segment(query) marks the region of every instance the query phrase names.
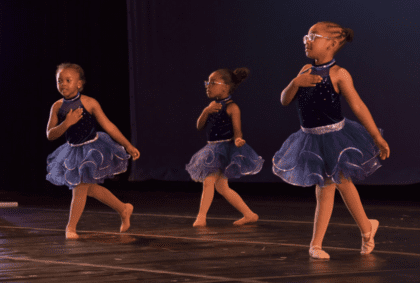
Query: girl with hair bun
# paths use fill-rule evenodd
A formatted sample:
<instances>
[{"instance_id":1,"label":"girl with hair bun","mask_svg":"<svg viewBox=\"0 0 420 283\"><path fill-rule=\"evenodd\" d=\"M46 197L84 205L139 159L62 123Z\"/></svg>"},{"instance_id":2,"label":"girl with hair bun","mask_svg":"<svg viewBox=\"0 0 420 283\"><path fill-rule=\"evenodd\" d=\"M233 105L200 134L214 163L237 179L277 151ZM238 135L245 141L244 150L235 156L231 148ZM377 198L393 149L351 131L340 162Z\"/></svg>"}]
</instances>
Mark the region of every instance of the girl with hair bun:
<instances>
[{"instance_id":1,"label":"girl with hair bun","mask_svg":"<svg viewBox=\"0 0 420 283\"><path fill-rule=\"evenodd\" d=\"M319 22L310 28L308 35L304 36L303 40L305 47L306 56L314 60L312 64L305 65L299 73L281 93L281 103L286 106L296 99L296 103L300 120L301 130L291 135L283 144L280 150L273 156L273 172L286 182L293 185L306 187L316 185L316 192L317 204L315 214L313 235L309 251L310 256L314 258L325 259L331 258L322 248L322 243L333 209L335 189L338 189L348 209L355 220L362 234L361 254L365 255L371 253L375 246L374 237L379 225L378 220L369 220L365 213L357 190L353 183L351 178L363 179L374 172L381 166L378 157L383 160L389 156L390 152L389 146L382 136L382 130L378 129L368 109L355 90L351 76L347 70L337 65L334 58L338 51L342 49L345 43L353 41L353 31L332 22ZM342 117L340 97L344 97L361 124Z\"/></svg>"},{"instance_id":2,"label":"girl with hair bun","mask_svg":"<svg viewBox=\"0 0 420 283\"><path fill-rule=\"evenodd\" d=\"M204 81L208 98L215 99L204 109L197 122L197 130L206 129L208 144L194 155L186 168L193 180L203 183L203 190L199 212L193 227L206 226L206 219L207 213L213 200L215 188L226 200L242 213L244 217L233 223L235 226L258 221L258 215L251 211L239 195L228 186L228 178L239 178L245 175L257 174L261 169L264 161L242 138L240 111L238 105L232 101L232 94L236 89L248 76L250 71L246 68L238 68L233 71L229 69L220 69L210 74L208 81Z\"/></svg>"}]
</instances>

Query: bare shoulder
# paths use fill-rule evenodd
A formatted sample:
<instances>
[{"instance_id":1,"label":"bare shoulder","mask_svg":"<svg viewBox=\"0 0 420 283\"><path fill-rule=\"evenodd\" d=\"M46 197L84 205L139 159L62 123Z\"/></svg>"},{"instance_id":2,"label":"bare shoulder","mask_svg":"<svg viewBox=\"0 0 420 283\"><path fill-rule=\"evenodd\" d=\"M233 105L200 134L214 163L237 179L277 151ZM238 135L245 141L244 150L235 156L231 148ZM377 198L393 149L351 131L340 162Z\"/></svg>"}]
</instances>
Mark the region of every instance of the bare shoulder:
<instances>
[{"instance_id":1,"label":"bare shoulder","mask_svg":"<svg viewBox=\"0 0 420 283\"><path fill-rule=\"evenodd\" d=\"M331 66L330 72L330 76L331 76L337 79L336 80L340 81L347 80L351 80L351 76L349 72L344 68L337 65L336 65L332 67Z\"/></svg>"},{"instance_id":2,"label":"bare shoulder","mask_svg":"<svg viewBox=\"0 0 420 283\"><path fill-rule=\"evenodd\" d=\"M228 114L236 113L240 113L240 109L238 105L234 102L229 102L228 104L227 102L226 110Z\"/></svg>"},{"instance_id":3,"label":"bare shoulder","mask_svg":"<svg viewBox=\"0 0 420 283\"><path fill-rule=\"evenodd\" d=\"M86 109L86 110L92 114L95 110L96 109L100 106L97 100L91 97L85 95L81 95L81 101L83 105Z\"/></svg>"},{"instance_id":4,"label":"bare shoulder","mask_svg":"<svg viewBox=\"0 0 420 283\"><path fill-rule=\"evenodd\" d=\"M53 104L51 108L52 111L56 113L61 107L63 103L63 98L62 98L58 100L54 103Z\"/></svg>"},{"instance_id":5,"label":"bare shoulder","mask_svg":"<svg viewBox=\"0 0 420 283\"><path fill-rule=\"evenodd\" d=\"M97 103L96 99L93 98L89 96L83 95L81 95L81 99L82 103L89 103L89 104L93 103Z\"/></svg>"}]
</instances>

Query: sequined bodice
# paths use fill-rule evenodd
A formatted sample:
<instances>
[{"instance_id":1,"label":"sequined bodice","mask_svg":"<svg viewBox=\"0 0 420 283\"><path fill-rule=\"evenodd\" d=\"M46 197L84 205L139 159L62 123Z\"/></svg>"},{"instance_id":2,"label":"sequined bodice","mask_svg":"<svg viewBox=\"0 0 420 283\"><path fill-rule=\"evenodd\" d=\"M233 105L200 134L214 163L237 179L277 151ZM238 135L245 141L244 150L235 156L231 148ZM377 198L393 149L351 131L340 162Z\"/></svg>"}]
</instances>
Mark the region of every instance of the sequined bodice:
<instances>
[{"instance_id":1,"label":"sequined bodice","mask_svg":"<svg viewBox=\"0 0 420 283\"><path fill-rule=\"evenodd\" d=\"M313 87L300 87L296 95L297 99L297 107L301 126L305 128L313 128L337 123L343 120L343 116L341 110L341 106L340 95L335 92L329 73L330 68L335 65L335 59L323 65L316 65L311 67L312 71L311 74L318 75L323 78L322 82Z\"/></svg>"},{"instance_id":2,"label":"sequined bodice","mask_svg":"<svg viewBox=\"0 0 420 283\"><path fill-rule=\"evenodd\" d=\"M219 112L210 114L208 118L206 127L207 139L209 141L227 140L233 137L233 127L232 122L230 117L226 111L226 101L221 101L222 108Z\"/></svg>"},{"instance_id":3,"label":"sequined bodice","mask_svg":"<svg viewBox=\"0 0 420 283\"><path fill-rule=\"evenodd\" d=\"M95 126L96 122L95 118L85 109L80 99L81 95L79 93L78 96L73 99L68 100L64 99L61 107L58 112L58 124L62 123L66 118L66 116L71 109L75 110L78 108L83 108L83 116L77 123L73 125L66 131L65 136L67 141L72 144L79 144L91 140L96 137L96 130Z\"/></svg>"}]
</instances>

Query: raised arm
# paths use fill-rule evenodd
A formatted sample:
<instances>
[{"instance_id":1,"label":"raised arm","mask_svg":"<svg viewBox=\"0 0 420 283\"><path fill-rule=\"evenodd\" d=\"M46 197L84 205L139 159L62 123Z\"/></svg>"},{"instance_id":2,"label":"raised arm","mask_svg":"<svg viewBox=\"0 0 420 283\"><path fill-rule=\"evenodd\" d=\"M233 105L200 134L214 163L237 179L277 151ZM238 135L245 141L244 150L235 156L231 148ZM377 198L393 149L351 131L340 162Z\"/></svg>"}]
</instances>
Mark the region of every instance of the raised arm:
<instances>
[{"instance_id":1,"label":"raised arm","mask_svg":"<svg viewBox=\"0 0 420 283\"><path fill-rule=\"evenodd\" d=\"M286 106L290 104L293 100L300 86L301 87L312 87L316 86L316 83L318 83L322 81L322 77L318 75L313 75L312 76L310 67L312 66L311 64L307 64L300 70L298 76L293 79L286 88L282 91L280 100L282 104L282 105ZM304 72L303 74L300 73Z\"/></svg>"},{"instance_id":2,"label":"raised arm","mask_svg":"<svg viewBox=\"0 0 420 283\"><path fill-rule=\"evenodd\" d=\"M218 112L222 107L222 105L221 104L214 101L212 101L203 111L199 117L197 121L197 129L200 130L204 129L204 128L206 125L208 117L210 114Z\"/></svg>"},{"instance_id":3,"label":"raised arm","mask_svg":"<svg viewBox=\"0 0 420 283\"><path fill-rule=\"evenodd\" d=\"M49 122L48 120L46 135L47 133L47 139L51 141L57 139L63 135L67 130L71 126L78 122L82 117L83 110L81 109L71 110L67 115L65 120L58 126L58 112L62 104L62 101L57 101L52 107L50 113Z\"/></svg>"}]
</instances>

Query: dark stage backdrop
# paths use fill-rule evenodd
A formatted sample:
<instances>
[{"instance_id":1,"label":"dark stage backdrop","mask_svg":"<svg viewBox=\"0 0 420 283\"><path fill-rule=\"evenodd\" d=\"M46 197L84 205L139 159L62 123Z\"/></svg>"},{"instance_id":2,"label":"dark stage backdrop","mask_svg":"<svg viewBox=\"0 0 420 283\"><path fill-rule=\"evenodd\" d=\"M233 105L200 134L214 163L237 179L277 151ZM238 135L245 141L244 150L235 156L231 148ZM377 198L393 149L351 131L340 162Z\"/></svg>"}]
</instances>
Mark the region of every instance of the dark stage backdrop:
<instances>
[{"instance_id":1,"label":"dark stage backdrop","mask_svg":"<svg viewBox=\"0 0 420 283\"><path fill-rule=\"evenodd\" d=\"M52 142L46 139L46 130L50 109L53 103L61 97L56 88L55 77L56 66L63 62L79 63L85 70L87 82L84 93L98 100L109 119L114 122L124 135L130 139L129 96L129 84L127 26L127 7L125 1L117 0L54 0L48 1L12 0L0 2L0 84L2 108L0 112L1 130L0 144L2 149L0 171L0 190L17 191L31 193L68 190L68 187L57 187L45 180L47 155L65 142L64 137ZM127 174L120 179L128 179Z\"/></svg>"},{"instance_id":2,"label":"dark stage backdrop","mask_svg":"<svg viewBox=\"0 0 420 283\"><path fill-rule=\"evenodd\" d=\"M214 70L221 68L249 67L251 71L250 77L235 92L234 99L241 108L244 138L266 161L260 174L239 179L246 182L282 182L271 171L273 154L277 151L288 136L300 128L295 106L282 107L279 101L281 91L298 72L303 65L311 61L305 57L302 38L313 24L326 19L354 29L355 37L336 57L338 64L348 70L353 77L356 89L370 110L377 125L384 130L384 136L391 148L391 156L377 172L361 183L366 184L408 184L420 181L420 133L418 123L420 116L419 38L420 26L420 2L416 0L392 1L381 1L379 5L372 1L353 1L251 0L207 1L187 0L145 1L127 0L128 15L130 74L130 102L132 140L141 152L141 159L133 164L130 179L135 181L148 179L169 180L190 180L185 167L192 155L206 144L205 134L196 130L196 121L202 110L210 102L206 96L203 83ZM343 99L343 110L346 117L357 120Z\"/></svg>"}]
</instances>

